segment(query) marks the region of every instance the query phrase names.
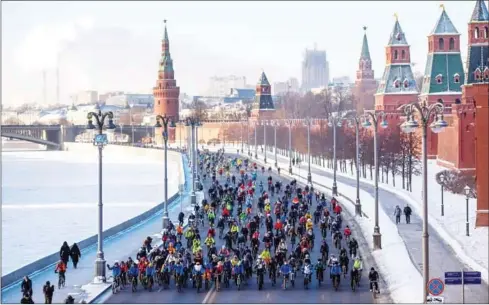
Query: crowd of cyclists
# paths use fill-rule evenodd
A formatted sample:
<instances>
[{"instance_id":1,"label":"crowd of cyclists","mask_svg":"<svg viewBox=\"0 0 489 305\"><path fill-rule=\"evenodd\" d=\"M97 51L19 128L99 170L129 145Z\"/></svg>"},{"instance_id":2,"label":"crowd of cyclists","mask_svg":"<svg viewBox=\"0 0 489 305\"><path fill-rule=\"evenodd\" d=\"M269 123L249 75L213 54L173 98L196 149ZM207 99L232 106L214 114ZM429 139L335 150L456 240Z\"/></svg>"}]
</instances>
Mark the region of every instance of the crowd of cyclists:
<instances>
[{"instance_id":1,"label":"crowd of cyclists","mask_svg":"<svg viewBox=\"0 0 489 305\"><path fill-rule=\"evenodd\" d=\"M284 185L278 180L274 181L271 168L266 170L249 160L227 155L221 150L216 153L201 152L198 157L199 172L206 188L204 199L196 205L188 217L182 212L178 215L178 223L170 223L162 232L161 244L153 247L153 239L149 236L138 251L134 260L130 257L125 261L107 265L114 279L113 292L129 287L134 292L142 288L150 291L157 285L163 289L174 287L179 291L186 289L207 290L214 286L216 291L233 286L240 290L252 280L256 280L258 291L270 286L280 285L283 290L294 287L300 279L305 290L311 288L315 281L318 288L325 283L325 273L329 275L332 288L338 291L342 279L349 282L349 286L354 292L359 286L363 271L362 257L358 254L358 242L352 237L349 225L343 226L342 209L335 198L329 200L312 186L307 185L301 188L295 179ZM379 275L372 267L368 274L371 292L379 293L378 283ZM329 235L332 240L331 250L327 240ZM266 185L262 182L267 175ZM315 262L312 256L318 256Z\"/></svg>"}]
</instances>

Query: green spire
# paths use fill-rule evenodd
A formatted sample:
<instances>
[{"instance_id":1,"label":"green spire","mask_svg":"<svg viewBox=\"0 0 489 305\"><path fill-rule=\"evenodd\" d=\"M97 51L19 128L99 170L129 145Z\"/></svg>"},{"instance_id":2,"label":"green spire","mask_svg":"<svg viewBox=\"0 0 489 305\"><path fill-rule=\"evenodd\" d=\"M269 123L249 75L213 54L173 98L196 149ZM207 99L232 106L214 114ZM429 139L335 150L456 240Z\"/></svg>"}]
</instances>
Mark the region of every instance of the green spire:
<instances>
[{"instance_id":1,"label":"green spire","mask_svg":"<svg viewBox=\"0 0 489 305\"><path fill-rule=\"evenodd\" d=\"M477 0L476 5L474 8L471 18L472 22L476 21L477 22L489 21L489 14L488 9L485 3L485 1L479 0Z\"/></svg>"},{"instance_id":2,"label":"green spire","mask_svg":"<svg viewBox=\"0 0 489 305\"><path fill-rule=\"evenodd\" d=\"M362 47L361 54L361 59L366 59L371 60L368 44L368 42L366 32L367 27L365 25L363 28L365 33L364 34Z\"/></svg>"},{"instance_id":3,"label":"green spire","mask_svg":"<svg viewBox=\"0 0 489 305\"><path fill-rule=\"evenodd\" d=\"M261 76L258 83L259 84L263 86L270 86L270 84L264 72L262 72Z\"/></svg>"},{"instance_id":4,"label":"green spire","mask_svg":"<svg viewBox=\"0 0 489 305\"><path fill-rule=\"evenodd\" d=\"M165 18L164 23L164 34L162 42L162 55L160 61L160 71L163 72L173 72L173 61L170 54L170 47L167 28L166 24L167 20Z\"/></svg>"},{"instance_id":5,"label":"green spire","mask_svg":"<svg viewBox=\"0 0 489 305\"><path fill-rule=\"evenodd\" d=\"M432 31L430 35L445 34L452 34L457 35L459 34L457 30L450 19L445 10L443 6L443 9L439 19L437 23Z\"/></svg>"}]
</instances>

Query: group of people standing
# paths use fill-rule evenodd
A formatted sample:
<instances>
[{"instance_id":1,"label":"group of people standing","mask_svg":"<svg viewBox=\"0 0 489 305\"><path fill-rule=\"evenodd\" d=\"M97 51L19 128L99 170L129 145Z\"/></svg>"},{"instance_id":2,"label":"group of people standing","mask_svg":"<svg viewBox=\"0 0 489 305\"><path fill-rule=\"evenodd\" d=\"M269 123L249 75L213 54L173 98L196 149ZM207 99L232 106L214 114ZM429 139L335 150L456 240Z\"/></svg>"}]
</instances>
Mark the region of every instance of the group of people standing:
<instances>
[{"instance_id":1,"label":"group of people standing","mask_svg":"<svg viewBox=\"0 0 489 305\"><path fill-rule=\"evenodd\" d=\"M61 247L59 252L60 260L56 265L55 273L59 273L60 275L64 277L67 270L69 260L71 259L74 269L76 269L81 256L81 252L76 242L70 247L66 241L65 241ZM33 292L32 280L27 276L25 276L21 285L21 291L23 295L21 300L21 304L35 304L32 298ZM43 287L43 292L45 304L52 304L53 297L55 288L50 281L46 281L45 285ZM67 299L65 303L71 303L75 301L70 295Z\"/></svg>"}]
</instances>

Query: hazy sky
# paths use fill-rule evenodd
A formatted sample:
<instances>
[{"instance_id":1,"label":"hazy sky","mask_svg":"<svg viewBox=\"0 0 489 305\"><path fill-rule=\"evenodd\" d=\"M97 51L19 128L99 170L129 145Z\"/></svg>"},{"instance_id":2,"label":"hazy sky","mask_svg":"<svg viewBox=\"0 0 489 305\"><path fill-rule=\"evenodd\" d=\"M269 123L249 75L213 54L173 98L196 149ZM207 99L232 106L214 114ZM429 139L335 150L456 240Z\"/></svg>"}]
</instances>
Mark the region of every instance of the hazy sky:
<instances>
[{"instance_id":1,"label":"hazy sky","mask_svg":"<svg viewBox=\"0 0 489 305\"><path fill-rule=\"evenodd\" d=\"M467 25L476 1L446 1L324 2L260 2L105 2L101 1L79 2L2 2L2 103L11 104L42 100L42 69L48 70L48 102L54 102L56 89L55 78L56 61L59 55L61 100L68 103L70 94L82 90L94 89L102 93L110 90L149 93L155 82L161 50L163 19L167 19L171 50L177 82L183 92L190 94L205 93L211 76L244 75L251 84L255 84L263 68L271 82L284 81L291 76L301 80L301 63L304 50L317 44L318 49L326 49L332 77L347 75L354 79L360 53L363 33L362 26L367 26L369 45L376 77L381 77L385 62L385 47L394 23L394 13L398 14L401 26L411 47L411 57L417 71L424 71L427 49L427 37L441 14L440 4L444 3L447 13L462 36L462 57L466 57Z\"/></svg>"}]
</instances>

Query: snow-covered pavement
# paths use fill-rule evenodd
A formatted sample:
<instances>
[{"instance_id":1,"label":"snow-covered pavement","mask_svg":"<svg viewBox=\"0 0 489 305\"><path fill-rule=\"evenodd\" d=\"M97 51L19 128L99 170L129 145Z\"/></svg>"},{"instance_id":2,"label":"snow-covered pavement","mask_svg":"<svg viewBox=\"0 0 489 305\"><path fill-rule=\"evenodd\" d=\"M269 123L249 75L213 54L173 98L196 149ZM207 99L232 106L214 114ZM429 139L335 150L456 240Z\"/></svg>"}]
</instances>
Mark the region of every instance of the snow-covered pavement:
<instances>
[{"instance_id":1,"label":"snow-covered pavement","mask_svg":"<svg viewBox=\"0 0 489 305\"><path fill-rule=\"evenodd\" d=\"M421 276L419 272L421 259L421 221L415 210L411 225L402 224L396 227L391 216L396 204L404 205L405 199L381 188L379 192L380 200L379 222L383 236L383 250L374 252L377 262L385 278L388 282L395 302L406 302L414 298L413 302L420 302L420 295L416 296L415 291L421 291L422 285ZM445 271L460 270L464 267L465 262L461 262L457 255L440 236L437 231L430 229L430 277L443 277ZM488 302L487 285L476 286L466 286L466 301L475 302ZM368 214L373 215L373 189L371 185L361 182L361 188L366 191L361 191L362 209ZM344 194L354 200L356 195L355 180L338 175L337 180L339 192ZM311 167L313 182L328 186L332 185L331 174L316 166ZM460 302L461 298L458 286L447 287L444 294L447 302ZM367 219L359 219L358 224L363 228L368 241L372 242L371 232L373 232L373 216ZM283 173L287 172L288 164L288 159L280 155L278 161ZM301 176L305 177L307 173L307 164L302 163ZM273 153L267 153L269 164L273 163ZM295 167L294 173L299 173L299 168ZM401 267L399 262L406 262L410 260ZM263 155L259 152L259 158L263 159ZM354 209L353 205L349 205L348 209ZM412 272L418 270L418 275ZM410 271L401 268L411 269Z\"/></svg>"},{"instance_id":2,"label":"snow-covered pavement","mask_svg":"<svg viewBox=\"0 0 489 305\"><path fill-rule=\"evenodd\" d=\"M133 227L114 236L104 240L104 252L107 263L113 264L114 260L126 260L129 256L133 256L144 240L149 235L157 234L161 229L161 223L162 211ZM87 284L93 280L94 272L94 262L96 254L96 245L93 246L82 250L82 256L76 270L69 264L66 276L66 287L58 290L56 286L53 299L53 303L64 303L64 299L70 294L80 294L80 287ZM42 287L46 281L50 280L52 284L57 284L57 276L54 272L54 266L53 270L49 269L41 272L32 277L33 287L33 298L35 303L42 303L43 298L42 291ZM190 207L190 199L187 193L181 201L178 199L171 203L169 207L170 218L175 222L181 209L187 211ZM20 284L17 284L2 290L2 303L17 303L21 300ZM188 172L188 166L184 167ZM156 237L154 242L157 243Z\"/></svg>"}]
</instances>

